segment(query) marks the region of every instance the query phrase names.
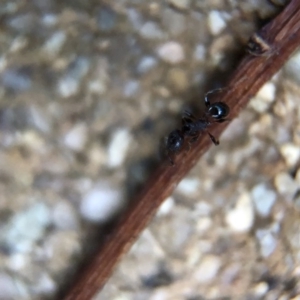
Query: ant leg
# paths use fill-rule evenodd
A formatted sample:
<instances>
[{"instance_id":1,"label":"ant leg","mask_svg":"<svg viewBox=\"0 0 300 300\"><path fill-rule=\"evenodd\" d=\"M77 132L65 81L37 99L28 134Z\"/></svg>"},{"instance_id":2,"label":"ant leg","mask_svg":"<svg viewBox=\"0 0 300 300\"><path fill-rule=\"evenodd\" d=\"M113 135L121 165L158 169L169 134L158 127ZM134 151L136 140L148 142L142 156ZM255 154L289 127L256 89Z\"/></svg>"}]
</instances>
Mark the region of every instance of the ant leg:
<instances>
[{"instance_id":1,"label":"ant leg","mask_svg":"<svg viewBox=\"0 0 300 300\"><path fill-rule=\"evenodd\" d=\"M186 117L182 117L182 125L184 125L188 123L192 123L194 121L191 119Z\"/></svg>"},{"instance_id":2,"label":"ant leg","mask_svg":"<svg viewBox=\"0 0 300 300\"><path fill-rule=\"evenodd\" d=\"M193 136L192 135L188 142L188 150L187 150L188 152L191 148L191 145L197 141L199 137L199 134L197 134Z\"/></svg>"},{"instance_id":3,"label":"ant leg","mask_svg":"<svg viewBox=\"0 0 300 300\"><path fill-rule=\"evenodd\" d=\"M230 119L220 119L222 120L220 120L215 121L219 123L228 122L232 120Z\"/></svg>"},{"instance_id":4,"label":"ant leg","mask_svg":"<svg viewBox=\"0 0 300 300\"><path fill-rule=\"evenodd\" d=\"M190 138L189 143L190 145L194 143L198 140L199 136L199 134L195 134L197 135L191 136L191 140Z\"/></svg>"},{"instance_id":5,"label":"ant leg","mask_svg":"<svg viewBox=\"0 0 300 300\"><path fill-rule=\"evenodd\" d=\"M206 107L210 107L211 104L208 98L208 94L209 95L216 92L220 92L226 89L224 88L216 88L218 89L214 89L209 91L205 94L205 98L203 99L205 99L205 103Z\"/></svg>"},{"instance_id":6,"label":"ant leg","mask_svg":"<svg viewBox=\"0 0 300 300\"><path fill-rule=\"evenodd\" d=\"M174 160L173 159L170 154L168 154L168 158L171 165L171 166L175 166Z\"/></svg>"},{"instance_id":7,"label":"ant leg","mask_svg":"<svg viewBox=\"0 0 300 300\"><path fill-rule=\"evenodd\" d=\"M215 138L211 133L207 132L210 137L211 141L216 145L219 145L219 141L215 139Z\"/></svg>"},{"instance_id":8,"label":"ant leg","mask_svg":"<svg viewBox=\"0 0 300 300\"><path fill-rule=\"evenodd\" d=\"M189 120L190 122L194 122L192 121L196 120L196 117L190 112L186 110L183 112L182 119Z\"/></svg>"}]
</instances>

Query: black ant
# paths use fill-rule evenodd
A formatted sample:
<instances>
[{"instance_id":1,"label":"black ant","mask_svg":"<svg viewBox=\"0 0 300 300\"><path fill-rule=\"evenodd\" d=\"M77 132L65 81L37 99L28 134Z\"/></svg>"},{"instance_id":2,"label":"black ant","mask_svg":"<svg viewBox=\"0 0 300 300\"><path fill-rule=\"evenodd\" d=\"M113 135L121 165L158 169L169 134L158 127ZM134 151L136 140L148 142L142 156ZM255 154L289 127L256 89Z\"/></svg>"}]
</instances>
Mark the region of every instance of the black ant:
<instances>
[{"instance_id":1,"label":"black ant","mask_svg":"<svg viewBox=\"0 0 300 300\"><path fill-rule=\"evenodd\" d=\"M219 143L211 133L206 130L211 124L216 122L221 123L228 120L226 118L228 115L230 110L228 106L223 102L216 102L211 104L208 98L209 93L210 94L223 89L213 90L206 93L204 100L206 109L202 117L197 118L192 114L188 112L184 112L182 119L182 126L180 130L178 128L170 133L167 139L166 146L169 160L173 166L174 162L172 156L180 152L183 147L185 140L185 138L189 138L189 144L196 142L199 137L200 133L204 131L208 134L210 138L215 145L218 145Z\"/></svg>"}]
</instances>

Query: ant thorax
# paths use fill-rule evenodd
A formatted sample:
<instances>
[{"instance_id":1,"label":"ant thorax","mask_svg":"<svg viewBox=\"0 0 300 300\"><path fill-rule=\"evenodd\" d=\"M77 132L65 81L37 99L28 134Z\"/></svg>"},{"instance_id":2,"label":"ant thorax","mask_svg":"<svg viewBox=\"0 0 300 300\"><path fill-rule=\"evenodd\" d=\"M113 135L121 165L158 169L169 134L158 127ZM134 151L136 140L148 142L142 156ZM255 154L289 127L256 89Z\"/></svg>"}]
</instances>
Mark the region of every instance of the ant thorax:
<instances>
[{"instance_id":1,"label":"ant thorax","mask_svg":"<svg viewBox=\"0 0 300 300\"><path fill-rule=\"evenodd\" d=\"M168 158L172 165L174 165L173 159L184 147L186 140L188 143L190 148L191 144L197 141L199 137L202 132L206 132L209 136L211 140L215 145L219 145L219 141L207 130L211 125L213 123L221 123L228 120L226 118L230 111L228 105L222 102L209 103L208 95L215 91L209 91L205 96L204 100L206 108L204 113L199 118L195 117L192 113L185 111L182 117L182 127L171 132L167 138L166 147Z\"/></svg>"}]
</instances>

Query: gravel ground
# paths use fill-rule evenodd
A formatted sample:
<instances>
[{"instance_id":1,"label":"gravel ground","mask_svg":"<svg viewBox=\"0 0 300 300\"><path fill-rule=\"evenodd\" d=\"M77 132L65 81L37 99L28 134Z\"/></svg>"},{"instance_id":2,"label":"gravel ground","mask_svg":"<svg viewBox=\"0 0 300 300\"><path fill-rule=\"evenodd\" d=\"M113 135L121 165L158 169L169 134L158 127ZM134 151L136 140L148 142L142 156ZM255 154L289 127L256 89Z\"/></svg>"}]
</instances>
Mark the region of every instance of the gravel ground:
<instances>
[{"instance_id":1,"label":"gravel ground","mask_svg":"<svg viewBox=\"0 0 300 300\"><path fill-rule=\"evenodd\" d=\"M0 299L52 299L70 271L85 254L88 240L90 249L95 232L103 232L104 225L122 209L158 161L163 137L177 126L184 107L201 105L203 95L211 88L221 86L237 62L250 35L267 19L275 15L281 8L273 4L285 1L250 0L246 1L198 0L139 1L135 0L101 1L72 1L36 0L30 1L2 0L0 6L1 27L0 36L0 288ZM155 218L120 264L111 279L95 299L135 300L258 299L300 299L300 100L300 52L297 52L277 75L264 86L239 117L233 121L220 139L221 145L210 149L161 207Z\"/></svg>"}]
</instances>

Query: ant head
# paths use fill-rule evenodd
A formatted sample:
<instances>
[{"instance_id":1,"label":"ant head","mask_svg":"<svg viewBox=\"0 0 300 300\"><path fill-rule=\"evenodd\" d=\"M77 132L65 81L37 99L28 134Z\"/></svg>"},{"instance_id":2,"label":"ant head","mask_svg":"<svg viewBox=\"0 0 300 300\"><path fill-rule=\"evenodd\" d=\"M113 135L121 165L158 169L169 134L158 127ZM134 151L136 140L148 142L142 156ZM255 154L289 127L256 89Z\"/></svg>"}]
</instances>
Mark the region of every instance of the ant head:
<instances>
[{"instance_id":1,"label":"ant head","mask_svg":"<svg viewBox=\"0 0 300 300\"><path fill-rule=\"evenodd\" d=\"M209 115L213 118L217 120L220 120L226 118L228 115L230 110L228 106L225 103L221 102L217 102L212 104L211 104L208 110Z\"/></svg>"}]
</instances>

